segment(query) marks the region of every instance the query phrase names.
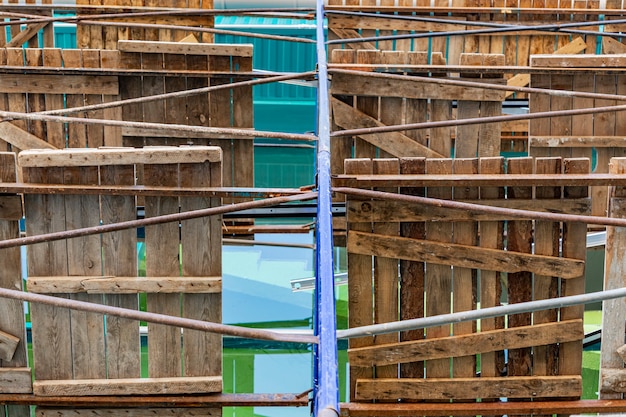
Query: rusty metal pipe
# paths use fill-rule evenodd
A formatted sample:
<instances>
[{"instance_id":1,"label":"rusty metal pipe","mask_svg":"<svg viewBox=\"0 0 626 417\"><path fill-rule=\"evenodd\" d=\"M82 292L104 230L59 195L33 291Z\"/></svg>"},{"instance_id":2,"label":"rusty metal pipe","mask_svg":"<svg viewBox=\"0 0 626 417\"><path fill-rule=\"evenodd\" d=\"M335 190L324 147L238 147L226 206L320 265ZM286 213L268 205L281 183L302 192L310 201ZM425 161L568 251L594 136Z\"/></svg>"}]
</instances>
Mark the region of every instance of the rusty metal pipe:
<instances>
[{"instance_id":1,"label":"rusty metal pipe","mask_svg":"<svg viewBox=\"0 0 626 417\"><path fill-rule=\"evenodd\" d=\"M187 220L204 217L230 213L242 210L264 207L295 201L305 201L317 198L317 191L295 195L270 198L254 201L244 202L197 210L158 216L148 218L115 223L70 230L20 238L11 239L0 241L0 249L55 241L78 237L98 234L136 228L140 227Z\"/></svg>"}]
</instances>

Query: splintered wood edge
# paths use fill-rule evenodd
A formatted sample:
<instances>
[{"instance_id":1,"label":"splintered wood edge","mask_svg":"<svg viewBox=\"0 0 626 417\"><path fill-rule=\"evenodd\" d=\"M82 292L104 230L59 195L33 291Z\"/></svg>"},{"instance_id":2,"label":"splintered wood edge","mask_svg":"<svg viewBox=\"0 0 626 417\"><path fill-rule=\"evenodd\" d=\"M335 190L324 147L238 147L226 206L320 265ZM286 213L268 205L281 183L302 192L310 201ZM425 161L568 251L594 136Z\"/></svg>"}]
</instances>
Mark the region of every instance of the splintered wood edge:
<instances>
[{"instance_id":1,"label":"splintered wood edge","mask_svg":"<svg viewBox=\"0 0 626 417\"><path fill-rule=\"evenodd\" d=\"M176 42L152 41L126 40L118 40L118 49L123 52L154 53L180 54L191 55L235 56L242 57L252 57L253 51L253 44L215 44Z\"/></svg>"},{"instance_id":2,"label":"splintered wood edge","mask_svg":"<svg viewBox=\"0 0 626 417\"><path fill-rule=\"evenodd\" d=\"M54 150L30 150L21 152L18 157L18 164L22 167L60 167L97 166L131 164L165 164L218 162L222 161L222 149L216 146L154 147L147 146L141 149L129 148L68 149Z\"/></svg>"},{"instance_id":3,"label":"splintered wood edge","mask_svg":"<svg viewBox=\"0 0 626 417\"><path fill-rule=\"evenodd\" d=\"M202 377L181 377L147 378L109 379L49 380L38 380L33 383L33 394L43 396L93 396L126 395L191 394L213 393L222 392L222 376L204 376Z\"/></svg>"},{"instance_id":4,"label":"splintered wood edge","mask_svg":"<svg viewBox=\"0 0 626 417\"><path fill-rule=\"evenodd\" d=\"M0 393L5 394L11 393L12 394L31 394L33 391L31 368L0 368Z\"/></svg>"},{"instance_id":5,"label":"splintered wood edge","mask_svg":"<svg viewBox=\"0 0 626 417\"><path fill-rule=\"evenodd\" d=\"M222 289L222 277L123 277L101 276L55 276L41 277L32 276L27 279L29 292L44 294L65 293L114 294L159 293L182 293L193 294L220 293Z\"/></svg>"}]
</instances>

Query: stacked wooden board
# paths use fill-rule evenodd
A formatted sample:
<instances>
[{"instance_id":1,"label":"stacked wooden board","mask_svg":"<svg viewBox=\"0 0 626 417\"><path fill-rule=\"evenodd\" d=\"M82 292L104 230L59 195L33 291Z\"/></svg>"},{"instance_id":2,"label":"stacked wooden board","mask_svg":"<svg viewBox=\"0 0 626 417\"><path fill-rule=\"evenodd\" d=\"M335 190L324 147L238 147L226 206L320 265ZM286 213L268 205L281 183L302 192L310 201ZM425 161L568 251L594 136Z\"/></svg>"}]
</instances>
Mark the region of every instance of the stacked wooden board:
<instances>
[{"instance_id":1,"label":"stacked wooden board","mask_svg":"<svg viewBox=\"0 0 626 417\"><path fill-rule=\"evenodd\" d=\"M497 306L502 302L515 303L584 293L584 251L586 224L538 221L447 209L382 199L376 200L355 196L347 199L349 291L349 326L353 327ZM579 397L581 393L582 306L504 317L351 340L349 350L351 399L355 401L491 400L503 397L510 400L564 397ZM506 201L506 207L575 214L588 214L592 208L586 187L533 187L507 180L508 174L589 173L589 160L580 158L516 158L505 161L499 157L488 158L426 159L421 158L347 159L345 173L334 180L337 185L364 188L380 185L388 192L500 205ZM441 180L455 175L492 174L501 181L494 187L444 186L419 187L418 174L428 174Z\"/></svg>"},{"instance_id":2,"label":"stacked wooden board","mask_svg":"<svg viewBox=\"0 0 626 417\"><path fill-rule=\"evenodd\" d=\"M145 231L146 277L138 276L137 253L138 238L135 229L33 245L28 248L28 291L138 310L140 297L145 297L147 311L215 322L221 322L221 216L148 226ZM147 378L141 378L142 362L140 323L131 320L34 303L31 308L33 354L35 363L34 394L44 396L128 395L198 393L221 392L221 336L207 333L154 324L147 324ZM23 151L18 158L25 182L58 185L155 185L169 187L221 187L221 148L201 147L161 147ZM92 195L32 195L24 196L27 234L33 235L132 220L138 215L134 196ZM145 196L145 217L151 217L221 205L220 198L179 197ZM40 408L39 415L73 414L73 410L56 410ZM138 165L143 166L143 181L137 182L136 176ZM156 415L177 411L160 410ZM212 415L219 415L219 410L211 410Z\"/></svg>"}]
</instances>

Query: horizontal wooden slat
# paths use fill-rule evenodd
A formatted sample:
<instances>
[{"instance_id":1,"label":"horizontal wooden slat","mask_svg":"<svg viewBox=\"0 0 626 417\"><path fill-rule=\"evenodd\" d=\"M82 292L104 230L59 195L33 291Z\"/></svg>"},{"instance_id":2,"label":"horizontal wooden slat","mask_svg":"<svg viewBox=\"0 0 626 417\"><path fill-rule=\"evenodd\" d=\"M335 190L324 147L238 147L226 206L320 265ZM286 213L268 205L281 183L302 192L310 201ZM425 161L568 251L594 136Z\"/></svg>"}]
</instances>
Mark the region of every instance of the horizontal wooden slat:
<instances>
[{"instance_id":1,"label":"horizontal wooden slat","mask_svg":"<svg viewBox=\"0 0 626 417\"><path fill-rule=\"evenodd\" d=\"M495 398L537 398L560 397L579 397L582 391L582 382L580 376L541 376L537 377L490 377L472 378L388 379L357 380L356 387L356 400L379 400L383 399L394 401L399 399L412 400L456 400L465 399L474 400L480 398L484 399Z\"/></svg>"},{"instance_id":2,"label":"horizontal wooden slat","mask_svg":"<svg viewBox=\"0 0 626 417\"><path fill-rule=\"evenodd\" d=\"M379 18L370 16L337 16L333 15L330 19L329 27L334 28L341 28L345 29L354 28L364 29L387 30L424 31L460 31L468 29L463 23L463 18L450 17L449 20L455 19L459 19L459 23L455 24L444 22L430 22L432 21L423 22L412 20L406 20L392 19L384 17Z\"/></svg>"},{"instance_id":3,"label":"horizontal wooden slat","mask_svg":"<svg viewBox=\"0 0 626 417\"><path fill-rule=\"evenodd\" d=\"M622 55L536 55L530 57L530 66L537 67L579 68L617 68L626 67L626 56Z\"/></svg>"},{"instance_id":4,"label":"horizontal wooden slat","mask_svg":"<svg viewBox=\"0 0 626 417\"><path fill-rule=\"evenodd\" d=\"M346 209L351 222L379 222L432 221L487 221L510 220L510 216L490 214L469 210L455 210L441 207L421 205L398 201L385 201L381 200L361 201L349 200ZM454 200L457 201L513 209L530 210L543 212L585 215L590 214L591 206L591 199L579 199L565 200L561 199L547 200L512 200L500 199L498 200Z\"/></svg>"},{"instance_id":5,"label":"horizontal wooden slat","mask_svg":"<svg viewBox=\"0 0 626 417\"><path fill-rule=\"evenodd\" d=\"M437 84L435 79L430 82L426 80L411 80L399 77L395 78L378 78L366 75L362 76L340 73L333 74L331 93L341 95L374 96L422 99L461 100L472 101L504 101L505 91L489 89L489 87L482 88Z\"/></svg>"},{"instance_id":6,"label":"horizontal wooden slat","mask_svg":"<svg viewBox=\"0 0 626 417\"><path fill-rule=\"evenodd\" d=\"M11 361L13 357L19 343L20 338L11 334L1 331L0 332L0 360Z\"/></svg>"},{"instance_id":7,"label":"horizontal wooden slat","mask_svg":"<svg viewBox=\"0 0 626 417\"><path fill-rule=\"evenodd\" d=\"M86 408L78 408L74 409L62 408L52 408L38 407L35 412L35 417L118 417L122 416L127 417L153 417L157 416L180 417L218 417L222 416L221 407L207 408L128 408L124 409L116 408L96 408L92 409Z\"/></svg>"},{"instance_id":8,"label":"horizontal wooden slat","mask_svg":"<svg viewBox=\"0 0 626 417\"><path fill-rule=\"evenodd\" d=\"M34 150L21 152L18 157L18 164L23 167L48 167L95 166L129 164L169 164L215 162L221 161L222 152L221 148L213 146L171 147L145 147L141 149L129 148L74 149L52 150Z\"/></svg>"},{"instance_id":9,"label":"horizontal wooden slat","mask_svg":"<svg viewBox=\"0 0 626 417\"><path fill-rule=\"evenodd\" d=\"M34 382L33 387L34 394L44 396L90 396L113 395L149 395L172 394L194 394L222 392L222 378L218 376L204 376L202 377L180 377L146 378L110 379L50 380L39 380Z\"/></svg>"},{"instance_id":10,"label":"horizontal wooden slat","mask_svg":"<svg viewBox=\"0 0 626 417\"><path fill-rule=\"evenodd\" d=\"M595 136L529 136L529 146L536 147L593 147L597 148L608 147L622 147L626 146L626 137L622 136L613 136L609 137Z\"/></svg>"},{"instance_id":11,"label":"horizontal wooden slat","mask_svg":"<svg viewBox=\"0 0 626 417\"><path fill-rule=\"evenodd\" d=\"M378 133L358 136L362 139L397 157L429 157L438 158L444 156L415 141L399 132L392 132L388 133ZM336 99L332 99L333 115L334 121L338 126L347 129L384 126L381 122L346 104Z\"/></svg>"},{"instance_id":12,"label":"horizontal wooden slat","mask_svg":"<svg viewBox=\"0 0 626 417\"><path fill-rule=\"evenodd\" d=\"M197 55L228 56L251 57L253 52L253 48L252 44L217 44L197 43L175 42L149 41L127 40L120 40L118 43L118 49L123 52L159 53L174 54Z\"/></svg>"},{"instance_id":13,"label":"horizontal wooden slat","mask_svg":"<svg viewBox=\"0 0 626 417\"><path fill-rule=\"evenodd\" d=\"M626 393L626 369L614 369L604 368L601 373L600 384L600 393Z\"/></svg>"},{"instance_id":14,"label":"horizontal wooden slat","mask_svg":"<svg viewBox=\"0 0 626 417\"><path fill-rule=\"evenodd\" d=\"M5 394L11 393L22 394L28 394L33 393L31 368L10 368L0 368L0 393Z\"/></svg>"},{"instance_id":15,"label":"horizontal wooden slat","mask_svg":"<svg viewBox=\"0 0 626 417\"><path fill-rule=\"evenodd\" d=\"M479 333L424 340L394 343L349 349L348 354L350 364L354 366L376 366L444 358L465 356L501 350L545 345L584 339L583 320L572 320L563 322L550 323L489 331Z\"/></svg>"},{"instance_id":16,"label":"horizontal wooden slat","mask_svg":"<svg viewBox=\"0 0 626 417\"><path fill-rule=\"evenodd\" d=\"M223 287L221 277L113 277L75 276L41 277L32 276L27 279L29 292L40 293L76 293L109 294L158 293L219 293Z\"/></svg>"},{"instance_id":17,"label":"horizontal wooden slat","mask_svg":"<svg viewBox=\"0 0 626 417\"><path fill-rule=\"evenodd\" d=\"M3 74L0 78L0 93L29 93L52 94L92 94L115 95L119 94L119 88L118 77L111 76L65 75L61 76L30 74Z\"/></svg>"},{"instance_id":18,"label":"horizontal wooden slat","mask_svg":"<svg viewBox=\"0 0 626 417\"><path fill-rule=\"evenodd\" d=\"M527 254L522 253L455 244L380 235L369 233L350 231L348 237L347 252L368 255L454 266L512 273L526 271L543 275L565 278L573 278L578 277L584 273L584 261L573 259Z\"/></svg>"},{"instance_id":19,"label":"horizontal wooden slat","mask_svg":"<svg viewBox=\"0 0 626 417\"><path fill-rule=\"evenodd\" d=\"M22 200L20 196L16 195L2 196L0 194L0 220L9 220L16 221L21 219L23 215L22 206Z\"/></svg>"}]
</instances>

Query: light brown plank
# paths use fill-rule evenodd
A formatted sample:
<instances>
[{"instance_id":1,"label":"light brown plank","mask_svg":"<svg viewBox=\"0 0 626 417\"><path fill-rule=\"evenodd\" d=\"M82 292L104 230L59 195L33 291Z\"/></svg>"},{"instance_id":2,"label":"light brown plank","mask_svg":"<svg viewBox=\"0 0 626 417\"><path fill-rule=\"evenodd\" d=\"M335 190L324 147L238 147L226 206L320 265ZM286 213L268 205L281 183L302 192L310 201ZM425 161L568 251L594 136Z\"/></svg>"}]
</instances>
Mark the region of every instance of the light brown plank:
<instances>
[{"instance_id":1,"label":"light brown plank","mask_svg":"<svg viewBox=\"0 0 626 417\"><path fill-rule=\"evenodd\" d=\"M201 43L171 42L163 41L155 42L135 40L120 40L118 43L118 49L123 52L146 53L159 53L189 55L236 56L251 57L253 49L252 44L217 44Z\"/></svg>"},{"instance_id":2,"label":"light brown plank","mask_svg":"<svg viewBox=\"0 0 626 417\"><path fill-rule=\"evenodd\" d=\"M27 93L25 92L40 94L102 94L115 95L119 93L119 86L117 77L109 76L92 76L68 75L56 76L33 74L4 74L0 80L0 92L7 93Z\"/></svg>"},{"instance_id":3,"label":"light brown plank","mask_svg":"<svg viewBox=\"0 0 626 417\"><path fill-rule=\"evenodd\" d=\"M472 334L467 334L429 340L412 341L352 349L348 350L349 360L351 364L359 366L372 366L451 357L459 357L508 349L538 346L580 340L584 337L582 320L572 320L555 323L547 323L530 326L493 330Z\"/></svg>"},{"instance_id":4,"label":"light brown plank","mask_svg":"<svg viewBox=\"0 0 626 417\"><path fill-rule=\"evenodd\" d=\"M400 399L413 400L435 400L466 399L473 400L477 398L496 398L568 397L579 396L582 390L581 376L555 376L553 377L516 377L494 378L463 378L447 379L443 378L423 379L401 379L361 380L357 381L357 391L356 396L358 400L369 400L385 398L392 400Z\"/></svg>"},{"instance_id":5,"label":"light brown plank","mask_svg":"<svg viewBox=\"0 0 626 417\"><path fill-rule=\"evenodd\" d=\"M67 149L55 151L43 150L34 150L21 152L18 158L19 165L23 167L39 166L38 167L63 165L68 167L75 166L94 166L128 164L144 164L175 163L216 162L220 161L222 151L217 147L203 146L205 147L147 147L142 149L126 148L80 149Z\"/></svg>"},{"instance_id":6,"label":"light brown plank","mask_svg":"<svg viewBox=\"0 0 626 417\"><path fill-rule=\"evenodd\" d=\"M5 394L9 393L14 394L29 394L33 392L31 368L0 368L0 393Z\"/></svg>"},{"instance_id":7,"label":"light brown plank","mask_svg":"<svg viewBox=\"0 0 626 417\"><path fill-rule=\"evenodd\" d=\"M0 330L0 360L5 361L11 361L17 349L18 345L20 341L20 338L6 332Z\"/></svg>"},{"instance_id":8,"label":"light brown plank","mask_svg":"<svg viewBox=\"0 0 626 417\"><path fill-rule=\"evenodd\" d=\"M200 294L221 292L221 277L190 277L186 278L176 277L112 277L76 276L54 277L38 277L30 276L29 281L29 291L42 294L51 293L77 293L100 294L135 294L143 292L156 293L195 293Z\"/></svg>"},{"instance_id":9,"label":"light brown plank","mask_svg":"<svg viewBox=\"0 0 626 417\"><path fill-rule=\"evenodd\" d=\"M348 251L359 254L429 262L438 265L452 265L460 267L475 268L513 273L528 272L558 276L566 279L578 277L584 269L584 262L580 260L537 255L533 255L529 253L506 251L426 240L420 240L397 237L391 237L356 231L348 234Z\"/></svg>"},{"instance_id":10,"label":"light brown plank","mask_svg":"<svg viewBox=\"0 0 626 417\"><path fill-rule=\"evenodd\" d=\"M164 413L172 417L183 417L187 416L194 417L216 417L221 416L221 408L149 408L123 409L123 412L118 408L104 408L86 409L83 408L79 409L66 409L62 410L62 417L117 417L122 413L127 417L152 417ZM36 417L59 417L60 410L56 408L37 407L35 414Z\"/></svg>"},{"instance_id":11,"label":"light brown plank","mask_svg":"<svg viewBox=\"0 0 626 417\"><path fill-rule=\"evenodd\" d=\"M33 391L35 395L48 396L92 396L115 395L140 395L173 394L194 394L221 392L222 388L222 378L214 376L206 377L157 378L98 379L68 380L51 381L47 380L39 380L34 382Z\"/></svg>"}]
</instances>

